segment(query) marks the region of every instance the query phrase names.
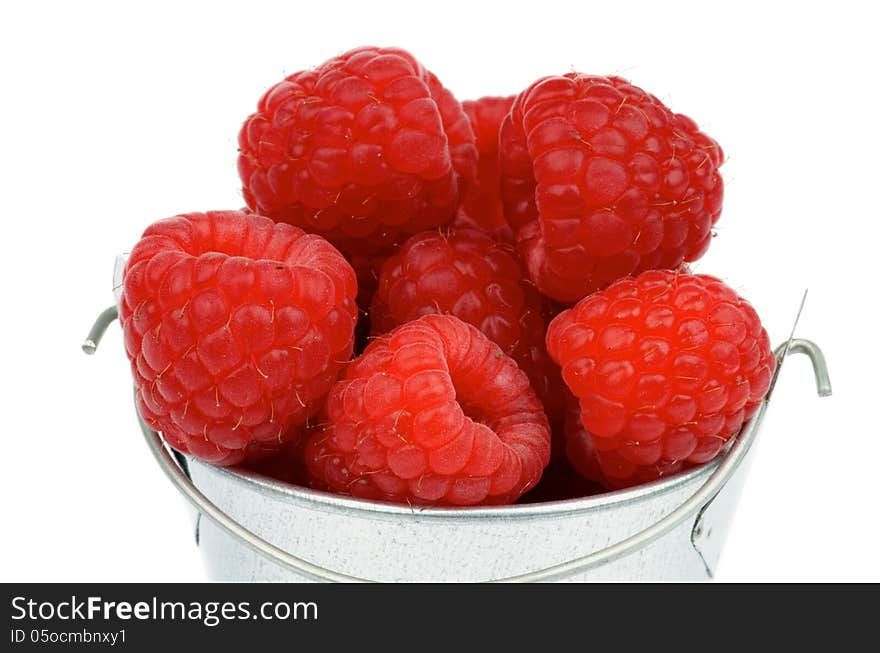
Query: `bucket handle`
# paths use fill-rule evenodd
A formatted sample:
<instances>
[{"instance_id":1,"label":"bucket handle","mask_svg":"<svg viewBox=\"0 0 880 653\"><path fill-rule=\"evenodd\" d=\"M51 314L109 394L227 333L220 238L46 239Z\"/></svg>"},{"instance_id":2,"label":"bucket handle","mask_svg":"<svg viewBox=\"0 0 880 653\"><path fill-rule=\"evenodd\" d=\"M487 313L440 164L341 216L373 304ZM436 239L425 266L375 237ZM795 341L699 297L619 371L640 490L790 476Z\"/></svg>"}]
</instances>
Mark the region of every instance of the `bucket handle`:
<instances>
[{"instance_id":1,"label":"bucket handle","mask_svg":"<svg viewBox=\"0 0 880 653\"><path fill-rule=\"evenodd\" d=\"M667 515L639 532L604 548L572 560L527 573L496 579L489 582L545 582L567 577L622 558L666 535L713 500L740 465L753 444L766 411L770 396L769 391L755 413L744 427L719 465L694 494ZM202 514L257 553L268 560L314 580L323 581L356 583L372 581L327 569L292 555L247 529L217 506L198 489L186 473L175 461L158 433L146 424L138 413L138 420L149 449L166 475L183 496ZM825 358L820 348L814 342L804 339L791 339L776 349L777 375L787 354L805 354L811 361L819 396L829 396L832 391ZM106 329L119 316L115 306L101 312L83 345L83 350L89 354L94 354Z\"/></svg>"}]
</instances>

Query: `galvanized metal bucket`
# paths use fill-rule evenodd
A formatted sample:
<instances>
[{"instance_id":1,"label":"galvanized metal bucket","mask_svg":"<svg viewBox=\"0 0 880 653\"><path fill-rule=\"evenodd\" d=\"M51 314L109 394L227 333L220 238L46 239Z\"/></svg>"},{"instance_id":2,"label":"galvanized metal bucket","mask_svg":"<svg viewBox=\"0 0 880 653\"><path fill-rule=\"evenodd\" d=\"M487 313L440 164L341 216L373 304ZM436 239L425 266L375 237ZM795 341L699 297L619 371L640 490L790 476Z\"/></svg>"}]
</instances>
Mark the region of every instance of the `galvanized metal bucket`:
<instances>
[{"instance_id":1,"label":"galvanized metal bucket","mask_svg":"<svg viewBox=\"0 0 880 653\"><path fill-rule=\"evenodd\" d=\"M286 484L247 471L219 468L169 450L160 435L138 418L147 443L166 475L196 510L196 538L212 579L237 581L450 582L511 581L624 581L707 580L713 575L749 465L751 447L764 418L776 377L769 393L723 458L707 465L636 488L573 500L484 508L411 508L338 496ZM831 393L825 360L819 348L809 340L791 339L777 350L777 374L787 353L805 353L812 362L820 397ZM105 328L115 317L115 309L108 309L99 319L83 348L93 352Z\"/></svg>"}]
</instances>

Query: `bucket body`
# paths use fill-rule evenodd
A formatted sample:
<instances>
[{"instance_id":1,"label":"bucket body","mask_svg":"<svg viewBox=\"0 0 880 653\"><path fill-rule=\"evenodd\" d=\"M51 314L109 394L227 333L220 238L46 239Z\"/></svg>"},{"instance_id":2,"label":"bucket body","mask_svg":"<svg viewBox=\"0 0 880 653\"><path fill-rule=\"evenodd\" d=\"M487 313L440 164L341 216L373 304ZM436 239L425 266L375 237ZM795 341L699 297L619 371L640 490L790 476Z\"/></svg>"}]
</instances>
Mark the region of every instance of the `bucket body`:
<instances>
[{"instance_id":1,"label":"bucket body","mask_svg":"<svg viewBox=\"0 0 880 653\"><path fill-rule=\"evenodd\" d=\"M246 528L280 548L325 569L367 579L389 582L481 582L527 573L578 558L636 534L667 515L694 494L718 466L717 462L644 486L580 499L489 508L425 508L380 504L303 489L245 472L218 468L189 457L185 463L193 483L212 502ZM666 535L619 559L561 579L567 581L694 581L711 579L749 464L748 456L716 497ZM196 523L196 539L211 579L230 581L306 581L313 580L256 553L235 536L199 514Z\"/></svg>"}]
</instances>

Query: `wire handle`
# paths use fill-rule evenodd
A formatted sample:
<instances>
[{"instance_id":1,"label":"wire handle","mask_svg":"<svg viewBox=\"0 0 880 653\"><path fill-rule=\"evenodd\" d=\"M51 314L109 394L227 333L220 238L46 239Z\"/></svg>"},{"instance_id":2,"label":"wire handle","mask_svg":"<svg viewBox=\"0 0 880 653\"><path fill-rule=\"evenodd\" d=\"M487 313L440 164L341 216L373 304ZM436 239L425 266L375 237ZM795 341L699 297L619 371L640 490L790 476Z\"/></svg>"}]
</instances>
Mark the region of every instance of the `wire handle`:
<instances>
[{"instance_id":1,"label":"wire handle","mask_svg":"<svg viewBox=\"0 0 880 653\"><path fill-rule=\"evenodd\" d=\"M81 346L84 352L89 355L95 354L98 346L103 336L110 324L118 318L118 310L115 305L106 309L99 315Z\"/></svg>"},{"instance_id":2,"label":"wire handle","mask_svg":"<svg viewBox=\"0 0 880 653\"><path fill-rule=\"evenodd\" d=\"M688 518L696 514L719 493L741 464L753 443L765 414L770 396L768 392L755 413L736 438L733 444L716 469L688 499L667 515L641 531L616 543L578 558L531 572L497 579L488 582L546 582L573 575L622 558L646 546L667 534ZM290 554L243 526L217 506L197 488L169 453L160 435L143 421L138 412L137 418L148 447L164 472L181 494L202 514L264 558L312 580L355 583L377 582L327 569ZM811 360L819 396L831 395L831 385L825 358L820 348L813 341L791 338L775 350L777 366L781 367L788 354L804 354ZM100 314L82 348L89 354L94 353L107 327L118 316L114 306Z\"/></svg>"}]
</instances>

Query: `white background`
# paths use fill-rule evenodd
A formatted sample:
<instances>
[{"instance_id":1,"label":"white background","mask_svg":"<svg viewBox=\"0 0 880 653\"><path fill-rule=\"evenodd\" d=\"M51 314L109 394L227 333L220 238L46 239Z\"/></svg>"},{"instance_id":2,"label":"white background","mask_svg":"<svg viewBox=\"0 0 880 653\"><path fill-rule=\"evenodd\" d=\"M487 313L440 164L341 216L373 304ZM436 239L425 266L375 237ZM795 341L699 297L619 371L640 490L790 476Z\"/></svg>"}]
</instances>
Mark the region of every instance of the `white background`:
<instances>
[{"instance_id":1,"label":"white background","mask_svg":"<svg viewBox=\"0 0 880 653\"><path fill-rule=\"evenodd\" d=\"M188 512L145 448L134 420L129 373L117 324L112 327L96 357L85 357L79 347L96 314L110 304L113 256L130 248L151 221L180 212L243 206L235 164L237 130L265 88L289 74L361 44L396 45L409 49L462 99L517 92L539 76L571 71L622 74L695 120L725 149L726 203L713 245L696 270L721 276L753 302L776 344L786 338L804 287L811 291L797 335L814 339L827 353L835 395L819 401L806 358L792 358L779 380L717 578L726 581L880 580L877 554L880 442L878 423L877 267L880 176L876 28L860 3L562 3L543 0L521 3L246 2L235 7L214 3L5 3L0 11L2 241L2 367L0 580L193 581L205 579Z\"/></svg>"}]
</instances>

